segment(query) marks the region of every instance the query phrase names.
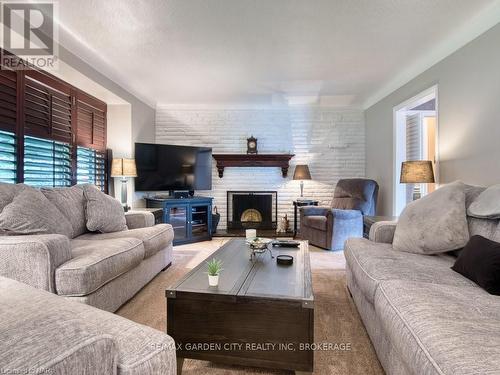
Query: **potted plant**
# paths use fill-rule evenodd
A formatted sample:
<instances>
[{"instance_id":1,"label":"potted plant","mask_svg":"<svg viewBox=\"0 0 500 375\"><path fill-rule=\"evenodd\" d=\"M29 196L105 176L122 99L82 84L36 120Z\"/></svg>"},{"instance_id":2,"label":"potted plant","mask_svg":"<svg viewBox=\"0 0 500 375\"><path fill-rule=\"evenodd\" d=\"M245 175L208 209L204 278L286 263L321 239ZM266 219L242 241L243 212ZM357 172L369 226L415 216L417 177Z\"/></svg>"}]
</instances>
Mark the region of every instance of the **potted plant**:
<instances>
[{"instance_id":1,"label":"potted plant","mask_svg":"<svg viewBox=\"0 0 500 375\"><path fill-rule=\"evenodd\" d=\"M216 260L215 258L207 262L208 272L209 286L218 286L220 272L223 270L222 265L223 262L220 260Z\"/></svg>"}]
</instances>

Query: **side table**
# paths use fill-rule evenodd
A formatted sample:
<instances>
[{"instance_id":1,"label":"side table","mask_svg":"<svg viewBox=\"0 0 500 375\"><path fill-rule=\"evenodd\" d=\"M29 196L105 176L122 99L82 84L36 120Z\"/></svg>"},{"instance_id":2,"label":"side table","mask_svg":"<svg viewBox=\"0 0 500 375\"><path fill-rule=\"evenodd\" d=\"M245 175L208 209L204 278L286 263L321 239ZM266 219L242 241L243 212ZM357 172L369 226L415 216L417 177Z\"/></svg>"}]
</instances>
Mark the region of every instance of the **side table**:
<instances>
[{"instance_id":1,"label":"side table","mask_svg":"<svg viewBox=\"0 0 500 375\"><path fill-rule=\"evenodd\" d=\"M298 199L293 201L294 211L294 226L293 237L295 238L297 234L297 230L298 226L297 227L298 217L298 208L304 206L318 206L319 201L314 200L302 199Z\"/></svg>"},{"instance_id":2,"label":"side table","mask_svg":"<svg viewBox=\"0 0 500 375\"><path fill-rule=\"evenodd\" d=\"M367 239L369 239L370 228L374 223L382 221L397 221L399 217L395 216L364 216L363 219L363 237Z\"/></svg>"}]
</instances>

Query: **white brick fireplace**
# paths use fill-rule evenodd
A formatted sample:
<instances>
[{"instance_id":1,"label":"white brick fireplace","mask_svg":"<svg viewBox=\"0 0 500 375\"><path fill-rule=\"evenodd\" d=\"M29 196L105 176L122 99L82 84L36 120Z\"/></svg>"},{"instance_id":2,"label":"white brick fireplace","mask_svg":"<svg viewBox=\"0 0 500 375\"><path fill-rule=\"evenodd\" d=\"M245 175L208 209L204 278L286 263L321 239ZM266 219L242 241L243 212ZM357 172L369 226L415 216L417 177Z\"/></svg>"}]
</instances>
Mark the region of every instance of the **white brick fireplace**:
<instances>
[{"instance_id":1,"label":"white brick fireplace","mask_svg":"<svg viewBox=\"0 0 500 375\"><path fill-rule=\"evenodd\" d=\"M292 201L300 195L299 181L292 181L295 164L309 164L313 181L305 181L304 197L318 199L320 204L329 205L336 182L342 178L365 176L365 138L364 115L362 110L318 107L210 107L199 105L186 106L158 105L156 112L156 142L166 144L205 146L212 147L214 153L246 153L246 139L252 135L258 139L258 153L292 153L296 155L292 159L287 179L282 177L280 168L225 168L223 178L219 178L213 161L213 186L211 191L197 191L198 195L212 196L221 216L219 229L226 229L226 194L227 190L245 191L274 190L278 191L278 219L287 214L293 226L293 208Z\"/></svg>"}]
</instances>

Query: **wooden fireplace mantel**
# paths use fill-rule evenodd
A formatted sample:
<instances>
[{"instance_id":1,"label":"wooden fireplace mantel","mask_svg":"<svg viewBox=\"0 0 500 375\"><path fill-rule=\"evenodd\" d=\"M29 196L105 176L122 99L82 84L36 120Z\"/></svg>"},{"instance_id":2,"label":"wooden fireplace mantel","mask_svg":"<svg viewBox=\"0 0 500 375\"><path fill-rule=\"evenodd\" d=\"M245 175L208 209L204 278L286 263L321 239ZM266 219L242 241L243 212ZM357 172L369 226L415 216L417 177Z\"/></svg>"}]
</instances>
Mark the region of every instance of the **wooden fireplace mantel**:
<instances>
[{"instance_id":1,"label":"wooden fireplace mantel","mask_svg":"<svg viewBox=\"0 0 500 375\"><path fill-rule=\"evenodd\" d=\"M227 167L276 167L281 168L283 178L287 177L290 159L295 155L293 154L213 154L213 157L216 161L216 165L220 179L223 177L224 169Z\"/></svg>"}]
</instances>

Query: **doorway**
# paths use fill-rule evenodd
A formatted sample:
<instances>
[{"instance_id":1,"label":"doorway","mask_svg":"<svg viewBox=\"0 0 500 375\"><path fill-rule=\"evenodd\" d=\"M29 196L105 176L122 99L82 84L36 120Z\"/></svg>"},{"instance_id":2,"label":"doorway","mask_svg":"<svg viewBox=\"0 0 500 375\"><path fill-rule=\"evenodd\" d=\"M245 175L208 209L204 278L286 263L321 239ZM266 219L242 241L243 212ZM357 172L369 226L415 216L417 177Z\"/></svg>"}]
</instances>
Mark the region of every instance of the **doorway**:
<instances>
[{"instance_id":1,"label":"doorway","mask_svg":"<svg viewBox=\"0 0 500 375\"><path fill-rule=\"evenodd\" d=\"M437 85L394 107L394 181L393 214L398 217L405 206L413 200L413 193L416 189L423 196L435 190L439 179L438 140L438 89ZM412 160L430 160L433 166L436 184L400 184L401 162Z\"/></svg>"}]
</instances>

